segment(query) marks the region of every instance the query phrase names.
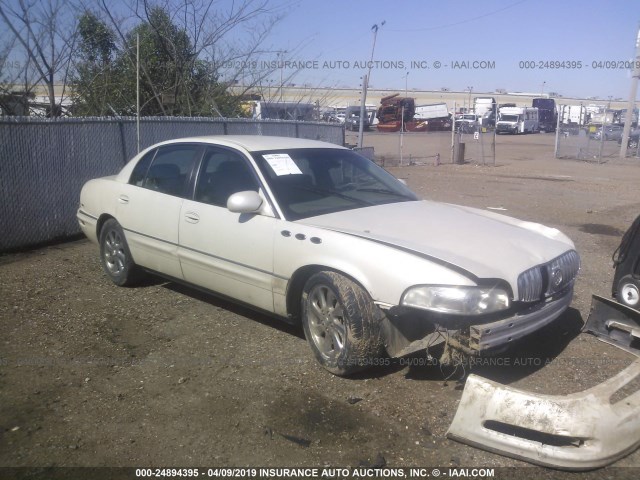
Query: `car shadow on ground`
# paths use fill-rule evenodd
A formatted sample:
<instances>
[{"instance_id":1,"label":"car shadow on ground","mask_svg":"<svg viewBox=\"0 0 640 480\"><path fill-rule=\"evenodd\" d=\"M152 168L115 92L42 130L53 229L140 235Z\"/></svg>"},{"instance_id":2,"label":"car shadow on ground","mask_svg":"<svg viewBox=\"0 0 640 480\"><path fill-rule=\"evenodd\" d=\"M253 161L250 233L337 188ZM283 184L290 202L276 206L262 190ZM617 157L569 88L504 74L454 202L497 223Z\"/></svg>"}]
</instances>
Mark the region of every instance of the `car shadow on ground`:
<instances>
[{"instance_id":1,"label":"car shadow on ground","mask_svg":"<svg viewBox=\"0 0 640 480\"><path fill-rule=\"evenodd\" d=\"M168 282L160 277L152 277L149 281L156 279L157 283L165 283L161 286L170 290L200 301L215 307L226 310L235 314L249 319L299 338L305 340L304 334L301 326L291 324L273 315L269 315L268 312L259 311L237 302L194 287L173 282Z\"/></svg>"},{"instance_id":2,"label":"car shadow on ground","mask_svg":"<svg viewBox=\"0 0 640 480\"><path fill-rule=\"evenodd\" d=\"M562 316L550 325L520 340L503 353L490 356L459 360L449 365L443 365L438 362L444 346L440 345L427 351L423 350L402 358L383 357L369 368L349 376L350 380L378 379L406 370L404 377L411 380L454 382L462 385L469 374L474 373L504 384L510 384L530 375L550 363L580 334L584 321L579 311L570 307ZM150 285L160 284L170 290L268 326L306 341L303 330L300 325L293 325L265 312L253 309L235 301L190 286L168 281L157 276L150 276L144 281ZM310 358L313 353L309 350Z\"/></svg>"}]
</instances>

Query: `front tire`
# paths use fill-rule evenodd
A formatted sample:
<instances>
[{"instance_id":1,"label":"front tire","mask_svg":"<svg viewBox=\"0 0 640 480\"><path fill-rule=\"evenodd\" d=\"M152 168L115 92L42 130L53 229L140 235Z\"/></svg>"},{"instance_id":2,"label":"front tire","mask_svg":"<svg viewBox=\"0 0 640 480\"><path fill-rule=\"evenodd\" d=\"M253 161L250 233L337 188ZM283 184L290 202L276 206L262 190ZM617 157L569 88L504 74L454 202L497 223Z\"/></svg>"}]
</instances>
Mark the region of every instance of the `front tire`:
<instances>
[{"instance_id":1,"label":"front tire","mask_svg":"<svg viewBox=\"0 0 640 480\"><path fill-rule=\"evenodd\" d=\"M619 280L616 298L619 302L629 307L640 310L640 281L634 278L630 275L627 275Z\"/></svg>"},{"instance_id":2,"label":"front tire","mask_svg":"<svg viewBox=\"0 0 640 480\"><path fill-rule=\"evenodd\" d=\"M380 313L368 293L353 281L335 272L323 271L311 276L304 286L302 297L302 321L305 335L319 363L330 372L336 375L345 376L367 368L375 364L380 357L383 347L380 334Z\"/></svg>"},{"instance_id":3,"label":"front tire","mask_svg":"<svg viewBox=\"0 0 640 480\"><path fill-rule=\"evenodd\" d=\"M106 221L101 229L99 238L101 263L106 274L117 286L130 286L139 282L143 275L140 269L136 266L134 262L121 226L116 220L112 218Z\"/></svg>"}]
</instances>

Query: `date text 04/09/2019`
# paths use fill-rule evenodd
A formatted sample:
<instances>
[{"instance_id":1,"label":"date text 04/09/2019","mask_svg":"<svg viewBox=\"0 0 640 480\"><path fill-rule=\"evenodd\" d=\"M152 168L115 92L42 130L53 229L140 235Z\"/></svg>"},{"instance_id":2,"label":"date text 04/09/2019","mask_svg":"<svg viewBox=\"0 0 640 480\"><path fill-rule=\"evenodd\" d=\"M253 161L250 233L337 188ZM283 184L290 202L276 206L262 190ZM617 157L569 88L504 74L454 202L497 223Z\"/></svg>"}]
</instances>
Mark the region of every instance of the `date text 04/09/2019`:
<instances>
[{"instance_id":1,"label":"date text 04/09/2019","mask_svg":"<svg viewBox=\"0 0 640 480\"><path fill-rule=\"evenodd\" d=\"M494 469L490 468L398 468L372 467L338 468L259 468L252 467L241 468L220 467L216 468L135 468L135 477L164 478L215 478L219 479L234 478L266 478L285 479L294 478L298 479L309 478L384 478L388 479L407 478L436 478L441 476L454 477L491 477L495 475Z\"/></svg>"},{"instance_id":2,"label":"date text 04/09/2019","mask_svg":"<svg viewBox=\"0 0 640 480\"><path fill-rule=\"evenodd\" d=\"M520 69L573 70L590 69L599 70L597 69L610 70L618 69L621 70L640 69L640 61L626 60L594 60L590 62L579 60L520 60L517 65Z\"/></svg>"}]
</instances>

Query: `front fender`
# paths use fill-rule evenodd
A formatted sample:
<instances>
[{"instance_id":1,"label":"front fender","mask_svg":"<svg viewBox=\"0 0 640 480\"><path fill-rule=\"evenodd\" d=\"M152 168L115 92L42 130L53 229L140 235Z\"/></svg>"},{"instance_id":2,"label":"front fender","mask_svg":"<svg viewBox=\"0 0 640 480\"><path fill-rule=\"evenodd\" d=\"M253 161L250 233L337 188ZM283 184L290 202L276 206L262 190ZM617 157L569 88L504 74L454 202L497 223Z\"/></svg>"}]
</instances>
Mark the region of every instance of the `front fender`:
<instances>
[{"instance_id":1,"label":"front fender","mask_svg":"<svg viewBox=\"0 0 640 480\"><path fill-rule=\"evenodd\" d=\"M471 286L476 284L469 276L404 250L370 240L320 228L287 222L274 239L274 272L277 276L290 279L298 269L311 265L320 265L346 274L362 285L374 301L391 306L398 304L403 293L410 286L420 284L466 285Z\"/></svg>"}]
</instances>

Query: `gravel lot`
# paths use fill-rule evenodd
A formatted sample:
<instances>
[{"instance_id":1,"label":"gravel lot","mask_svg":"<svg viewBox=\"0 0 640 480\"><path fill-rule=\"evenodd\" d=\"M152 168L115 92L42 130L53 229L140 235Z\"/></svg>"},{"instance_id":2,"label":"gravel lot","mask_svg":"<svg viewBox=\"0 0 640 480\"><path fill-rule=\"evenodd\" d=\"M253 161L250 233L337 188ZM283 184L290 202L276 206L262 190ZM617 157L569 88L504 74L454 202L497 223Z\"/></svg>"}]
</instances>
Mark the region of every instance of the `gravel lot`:
<instances>
[{"instance_id":1,"label":"gravel lot","mask_svg":"<svg viewBox=\"0 0 640 480\"><path fill-rule=\"evenodd\" d=\"M347 379L332 376L316 364L300 328L178 285L153 279L142 286L130 289L113 286L101 270L96 246L82 240L0 257L0 466L349 466L368 465L405 466L528 467L517 475L556 479L567 475L475 449L444 438L463 390L464 372L427 366L424 353ZM573 239L583 260L573 305L554 325L513 347L502 366L475 366L472 373L540 393L561 394L582 390L603 381L629 364L634 357L579 332L588 315L592 292L609 297L613 271L610 258L623 233L640 212L640 165L631 163L599 165L552 159L553 134L499 137L496 168L474 165L425 165L389 168L425 198L483 208L503 208L506 214L559 228ZM638 450L602 471L569 475L573 478L636 478L640 466ZM376 151L396 149L398 139L369 135L364 145L376 143ZM420 151L439 137L423 135L409 137L405 148ZM484 246L469 238L469 248L481 253Z\"/></svg>"}]
</instances>

